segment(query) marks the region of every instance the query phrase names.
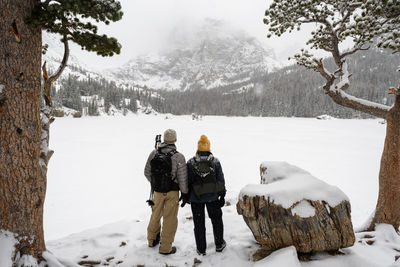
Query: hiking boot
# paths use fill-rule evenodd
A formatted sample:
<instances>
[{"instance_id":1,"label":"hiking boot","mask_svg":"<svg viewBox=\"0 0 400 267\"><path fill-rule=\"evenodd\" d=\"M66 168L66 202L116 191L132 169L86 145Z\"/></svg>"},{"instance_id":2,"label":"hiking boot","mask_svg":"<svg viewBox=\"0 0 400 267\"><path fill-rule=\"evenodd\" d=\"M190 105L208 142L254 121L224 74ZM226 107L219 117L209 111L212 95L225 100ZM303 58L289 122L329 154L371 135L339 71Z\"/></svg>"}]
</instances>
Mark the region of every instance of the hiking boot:
<instances>
[{"instance_id":1,"label":"hiking boot","mask_svg":"<svg viewBox=\"0 0 400 267\"><path fill-rule=\"evenodd\" d=\"M206 252L200 252L197 248L197 254L201 256L206 256Z\"/></svg>"},{"instance_id":2,"label":"hiking boot","mask_svg":"<svg viewBox=\"0 0 400 267\"><path fill-rule=\"evenodd\" d=\"M157 246L160 242L160 233L158 233L155 240L153 240L152 244L149 244L149 247L153 247Z\"/></svg>"},{"instance_id":3,"label":"hiking boot","mask_svg":"<svg viewBox=\"0 0 400 267\"><path fill-rule=\"evenodd\" d=\"M163 255L166 255L175 254L177 250L175 246L174 245L171 249L171 251L166 253L160 252L159 253Z\"/></svg>"},{"instance_id":4,"label":"hiking boot","mask_svg":"<svg viewBox=\"0 0 400 267\"><path fill-rule=\"evenodd\" d=\"M224 240L223 243L219 246L216 247L216 252L222 252L226 246L226 242Z\"/></svg>"}]
</instances>

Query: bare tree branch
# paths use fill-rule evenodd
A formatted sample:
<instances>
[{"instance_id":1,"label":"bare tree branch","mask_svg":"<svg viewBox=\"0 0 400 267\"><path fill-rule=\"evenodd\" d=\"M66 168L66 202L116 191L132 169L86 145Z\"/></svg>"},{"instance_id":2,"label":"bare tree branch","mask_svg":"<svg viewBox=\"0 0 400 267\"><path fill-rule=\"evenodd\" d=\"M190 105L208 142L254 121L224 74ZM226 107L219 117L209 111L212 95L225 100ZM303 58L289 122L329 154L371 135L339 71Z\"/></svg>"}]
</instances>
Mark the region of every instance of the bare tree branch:
<instances>
[{"instance_id":1,"label":"bare tree branch","mask_svg":"<svg viewBox=\"0 0 400 267\"><path fill-rule=\"evenodd\" d=\"M44 173L47 172L47 166L50 159L54 152L54 151L48 149L49 145L50 124L55 120L52 116L52 103L51 90L54 83L61 75L67 64L70 52L68 42L66 35L64 35L62 41L64 44L64 53L63 58L58 69L55 74L49 77L46 66L46 62L45 61L42 67L44 82L44 91L43 93L45 101L45 105L41 111L41 150L39 162L41 166Z\"/></svg>"},{"instance_id":2,"label":"bare tree branch","mask_svg":"<svg viewBox=\"0 0 400 267\"><path fill-rule=\"evenodd\" d=\"M68 60L70 51L67 37L64 34L62 41L64 45L64 53L63 58L58 69L55 74L53 74L50 78L49 76L49 81L51 84L52 85L61 75L67 65Z\"/></svg>"},{"instance_id":3,"label":"bare tree branch","mask_svg":"<svg viewBox=\"0 0 400 267\"><path fill-rule=\"evenodd\" d=\"M341 60L342 59L345 58L345 57L355 53L358 51L364 51L369 49L371 47L369 46L365 48L361 48L363 47L357 45L350 50L340 55Z\"/></svg>"},{"instance_id":4,"label":"bare tree branch","mask_svg":"<svg viewBox=\"0 0 400 267\"><path fill-rule=\"evenodd\" d=\"M51 89L54 83L61 75L67 65L68 60L70 51L67 37L64 34L62 41L64 45L64 53L63 58L58 69L55 74L49 77L47 72L46 65L46 61L42 66L44 82L44 97L46 105L50 107L52 106L52 104Z\"/></svg>"},{"instance_id":5,"label":"bare tree branch","mask_svg":"<svg viewBox=\"0 0 400 267\"><path fill-rule=\"evenodd\" d=\"M327 80L327 84L328 83L334 84L333 83L335 79L335 76L329 73L325 68L323 64L322 59L321 59L317 62L318 66L316 70Z\"/></svg>"}]
</instances>

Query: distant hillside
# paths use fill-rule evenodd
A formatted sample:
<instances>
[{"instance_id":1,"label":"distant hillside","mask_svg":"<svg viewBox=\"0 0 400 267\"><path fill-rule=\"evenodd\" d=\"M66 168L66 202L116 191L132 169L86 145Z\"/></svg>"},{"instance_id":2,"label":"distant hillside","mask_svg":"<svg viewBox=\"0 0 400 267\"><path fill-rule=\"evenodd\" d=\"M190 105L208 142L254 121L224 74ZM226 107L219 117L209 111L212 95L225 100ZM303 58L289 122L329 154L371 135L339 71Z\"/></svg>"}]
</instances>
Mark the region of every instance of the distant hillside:
<instances>
[{"instance_id":1,"label":"distant hillside","mask_svg":"<svg viewBox=\"0 0 400 267\"><path fill-rule=\"evenodd\" d=\"M317 73L296 65L292 65L276 71L260 75L245 83L238 90L237 85L229 85L211 90L195 90L183 92L159 92L165 98L163 111L175 114L190 114L190 113L227 115L232 116L238 115L245 116L249 115L256 116L284 116L311 117L323 114L346 118L365 116L364 114L342 107L334 103L324 92L321 87L325 82ZM353 55L348 61L350 70L353 74L350 80L351 84L348 92L356 96L384 104L391 105L393 100L388 94L388 87L399 84L399 75L396 70L400 63L400 55L377 49L372 49ZM325 63L329 65L329 60Z\"/></svg>"}]
</instances>

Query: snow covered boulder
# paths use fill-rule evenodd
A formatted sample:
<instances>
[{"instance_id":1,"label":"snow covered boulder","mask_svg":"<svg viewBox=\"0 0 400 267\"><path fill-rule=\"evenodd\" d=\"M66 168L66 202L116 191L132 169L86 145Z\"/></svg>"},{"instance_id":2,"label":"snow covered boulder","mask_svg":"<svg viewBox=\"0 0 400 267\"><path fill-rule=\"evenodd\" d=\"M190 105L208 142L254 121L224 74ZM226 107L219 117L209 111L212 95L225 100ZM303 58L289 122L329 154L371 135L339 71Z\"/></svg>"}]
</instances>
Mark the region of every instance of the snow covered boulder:
<instances>
[{"instance_id":1,"label":"snow covered boulder","mask_svg":"<svg viewBox=\"0 0 400 267\"><path fill-rule=\"evenodd\" d=\"M293 245L299 253L308 253L322 251L337 251L338 249L352 246L356 240L351 220L351 210L350 203L347 197L339 188L330 185L314 177L306 171L285 162L265 162L260 165L261 179L261 185L248 185L241 190L237 207L237 212L242 216L252 232L257 242L263 246L253 256L253 260L259 260L268 255L273 251Z\"/></svg>"}]
</instances>

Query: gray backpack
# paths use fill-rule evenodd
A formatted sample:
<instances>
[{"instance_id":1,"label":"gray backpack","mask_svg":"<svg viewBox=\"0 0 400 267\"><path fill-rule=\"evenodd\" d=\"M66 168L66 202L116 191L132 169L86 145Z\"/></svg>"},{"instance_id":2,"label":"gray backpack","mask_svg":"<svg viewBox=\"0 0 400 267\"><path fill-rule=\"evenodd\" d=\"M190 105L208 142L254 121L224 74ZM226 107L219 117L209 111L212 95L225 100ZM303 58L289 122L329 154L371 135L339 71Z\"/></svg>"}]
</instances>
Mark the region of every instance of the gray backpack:
<instances>
[{"instance_id":1,"label":"gray backpack","mask_svg":"<svg viewBox=\"0 0 400 267\"><path fill-rule=\"evenodd\" d=\"M194 194L200 199L206 197L225 190L225 186L222 182L217 180L215 164L213 155L211 153L207 158L201 157L195 157L192 163L193 167L193 173L192 186Z\"/></svg>"}]
</instances>

